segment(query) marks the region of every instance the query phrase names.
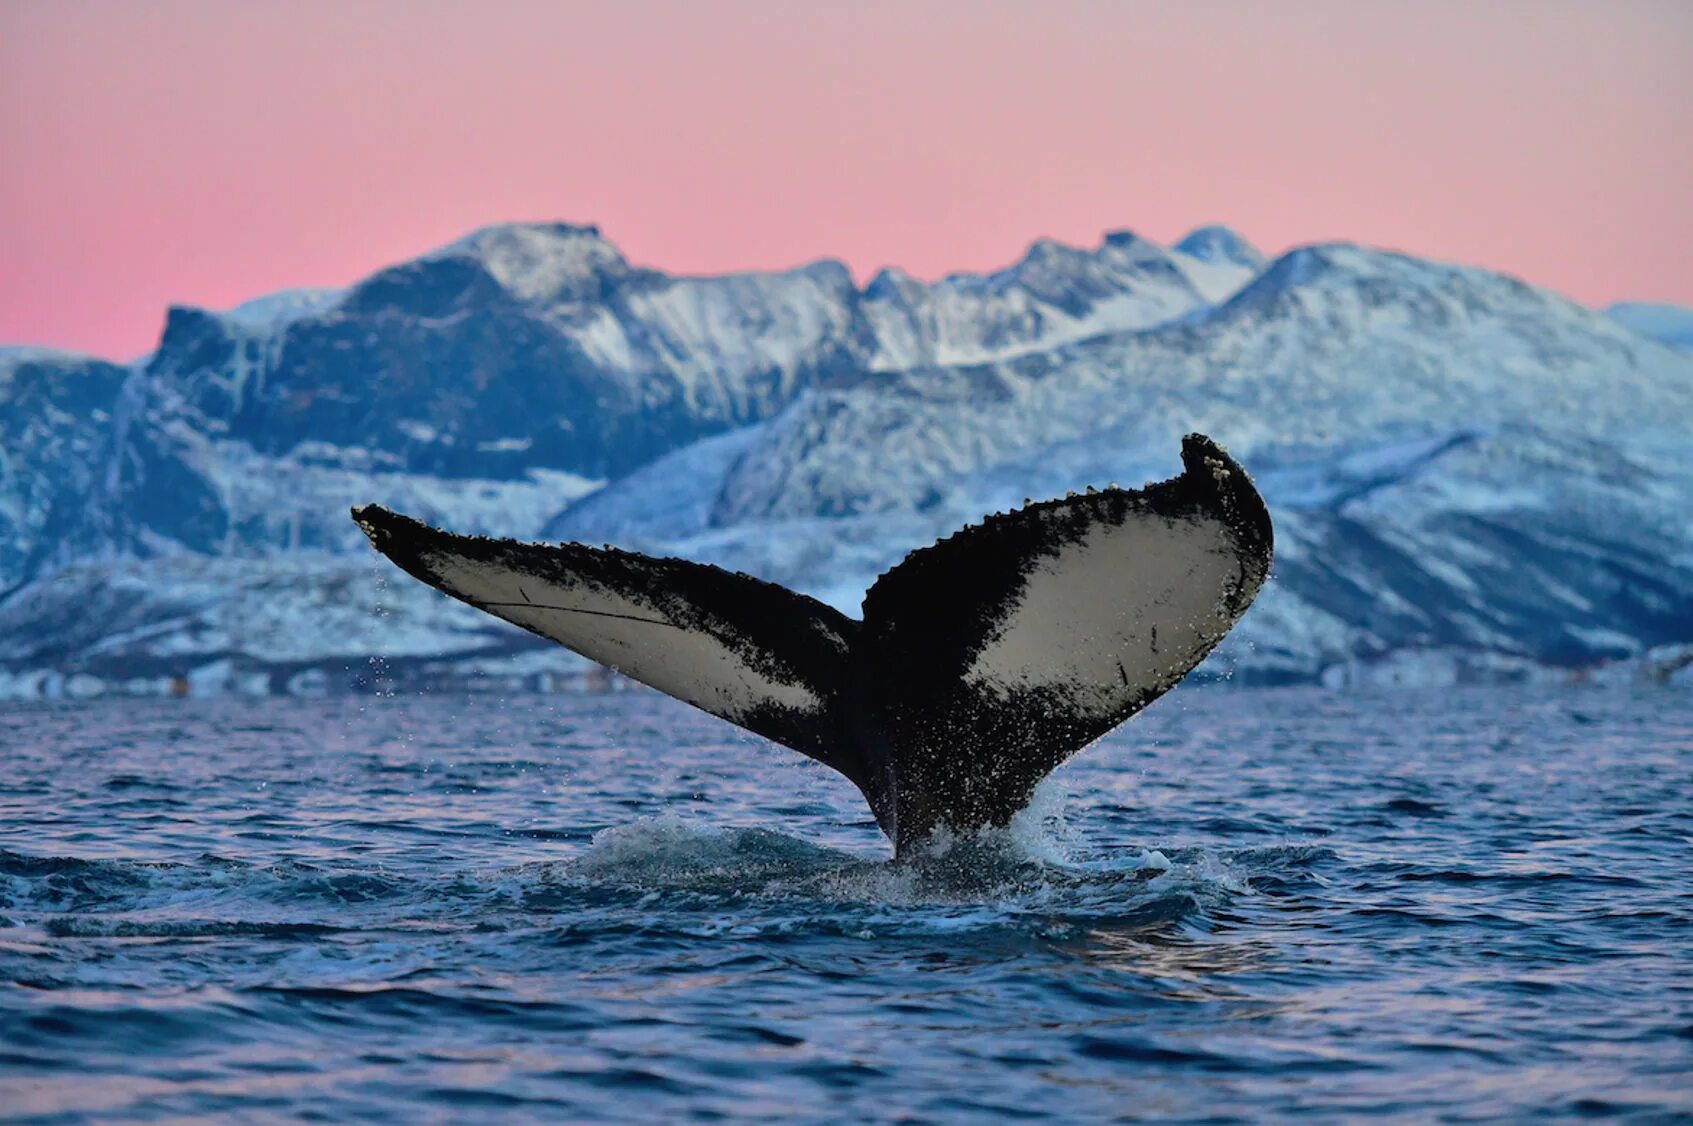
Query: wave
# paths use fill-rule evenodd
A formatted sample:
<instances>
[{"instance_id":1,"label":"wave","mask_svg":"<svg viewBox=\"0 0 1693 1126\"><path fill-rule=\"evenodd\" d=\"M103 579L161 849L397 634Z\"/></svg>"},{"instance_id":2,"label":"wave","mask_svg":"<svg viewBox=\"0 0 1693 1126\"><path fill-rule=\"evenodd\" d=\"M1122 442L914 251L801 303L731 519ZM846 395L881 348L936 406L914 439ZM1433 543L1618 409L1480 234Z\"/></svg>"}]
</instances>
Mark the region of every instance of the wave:
<instances>
[{"instance_id":1,"label":"wave","mask_svg":"<svg viewBox=\"0 0 1693 1126\"><path fill-rule=\"evenodd\" d=\"M1049 812L1037 809L1008 828L957 837L941 835L912 855L893 860L829 847L769 829L714 826L663 814L601 831L573 857L484 870L397 871L288 861L262 866L208 854L191 863L33 856L0 849L0 926L32 926L57 939L236 937L305 943L346 930L517 930L556 944L614 932L709 934L835 934L856 937L1014 927L1052 934L1099 925L1128 928L1168 926L1256 892L1280 894L1331 851L1306 847L1258 848L1235 851L1116 849L1079 856Z\"/></svg>"},{"instance_id":2,"label":"wave","mask_svg":"<svg viewBox=\"0 0 1693 1126\"><path fill-rule=\"evenodd\" d=\"M1168 923L1253 892L1252 881L1259 871L1276 881L1285 867L1302 868L1333 853L1306 848L1245 850L1239 857L1200 850L1123 849L1081 860L1037 818L962 837L940 835L914 854L893 861L826 847L771 830L706 826L662 815L601 831L579 857L524 870L532 895L553 895L558 906L573 892L628 895L627 905L653 913L714 910L720 926L749 934L749 928L840 929L862 938L897 930L959 930L1033 922L1045 928L1084 925L1101 920Z\"/></svg>"},{"instance_id":3,"label":"wave","mask_svg":"<svg viewBox=\"0 0 1693 1126\"><path fill-rule=\"evenodd\" d=\"M343 905L402 898L413 890L413 881L384 872L342 867L330 867L289 860L270 865L258 865L205 853L193 863L100 858L40 857L0 849L0 908L13 910L62 911L134 910L169 906L190 895L202 903L221 898L244 899L260 896L278 902L298 902Z\"/></svg>"},{"instance_id":4,"label":"wave","mask_svg":"<svg viewBox=\"0 0 1693 1126\"><path fill-rule=\"evenodd\" d=\"M352 929L322 923L302 922L182 918L174 919L142 919L108 918L84 915L54 917L45 921L42 928L52 937L111 938L139 938L250 937L279 939L312 938L339 933Z\"/></svg>"}]
</instances>

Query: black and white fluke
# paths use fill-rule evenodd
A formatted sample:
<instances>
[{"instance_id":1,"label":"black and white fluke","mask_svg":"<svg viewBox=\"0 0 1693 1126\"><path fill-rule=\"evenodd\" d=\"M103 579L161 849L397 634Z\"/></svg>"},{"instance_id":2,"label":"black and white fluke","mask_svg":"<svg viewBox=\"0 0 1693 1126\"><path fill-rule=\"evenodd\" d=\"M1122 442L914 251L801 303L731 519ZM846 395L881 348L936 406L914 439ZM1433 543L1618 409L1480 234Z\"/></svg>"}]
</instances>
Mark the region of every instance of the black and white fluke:
<instances>
[{"instance_id":1,"label":"black and white fluke","mask_svg":"<svg viewBox=\"0 0 1693 1126\"><path fill-rule=\"evenodd\" d=\"M990 517L914 554L880 577L864 597L862 622L780 586L704 564L573 544L545 545L450 534L373 504L352 513L375 547L413 576L451 595L711 713L819 760L854 781L899 853L943 827L961 831L1008 823L1048 772L1176 684L1216 646L1253 601L1271 566L1273 532L1266 507L1243 469L1210 439L1192 434L1182 442L1183 474L1138 490L1110 488L1038 503Z\"/></svg>"}]
</instances>

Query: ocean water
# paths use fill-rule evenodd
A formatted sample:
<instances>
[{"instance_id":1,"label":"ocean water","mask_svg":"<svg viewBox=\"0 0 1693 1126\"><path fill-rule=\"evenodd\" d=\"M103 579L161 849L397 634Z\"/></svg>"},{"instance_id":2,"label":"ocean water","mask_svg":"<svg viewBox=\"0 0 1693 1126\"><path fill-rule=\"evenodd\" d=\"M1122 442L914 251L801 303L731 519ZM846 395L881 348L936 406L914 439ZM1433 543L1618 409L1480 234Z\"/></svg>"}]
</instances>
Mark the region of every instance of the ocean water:
<instances>
[{"instance_id":1,"label":"ocean water","mask_svg":"<svg viewBox=\"0 0 1693 1126\"><path fill-rule=\"evenodd\" d=\"M811 1120L1142 1117L1225 1122L1294 1116L1465 1120L1590 1114L1668 1120L1693 1108L1693 701L1676 689L1370 693L1180 689L1058 773L1014 831L895 866L854 790L821 768L656 695L121 702L7 707L0 720L0 1115L9 1120L374 1118L408 1122L540 1117L645 1121L761 1117Z\"/></svg>"}]
</instances>

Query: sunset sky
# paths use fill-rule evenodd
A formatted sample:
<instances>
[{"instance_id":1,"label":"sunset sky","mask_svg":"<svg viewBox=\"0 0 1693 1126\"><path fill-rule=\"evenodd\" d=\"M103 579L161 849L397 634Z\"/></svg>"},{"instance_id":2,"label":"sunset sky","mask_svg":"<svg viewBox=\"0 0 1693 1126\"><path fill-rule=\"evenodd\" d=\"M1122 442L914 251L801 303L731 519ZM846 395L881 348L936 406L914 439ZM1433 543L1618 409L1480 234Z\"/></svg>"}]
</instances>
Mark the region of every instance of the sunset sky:
<instances>
[{"instance_id":1,"label":"sunset sky","mask_svg":"<svg viewBox=\"0 0 1693 1126\"><path fill-rule=\"evenodd\" d=\"M888 263L924 276L1004 265L1040 235L1092 245L1104 230L1127 227L1165 242L1204 222L1226 222L1268 251L1338 237L1498 268L1596 305L1627 298L1693 303L1693 2L1451 3L802 3L177 3L122 0L0 0L0 342L52 344L125 359L152 348L169 302L223 307L280 287L344 284L492 221L553 218L597 222L633 261L679 272L775 267L838 256L863 278Z\"/></svg>"}]
</instances>

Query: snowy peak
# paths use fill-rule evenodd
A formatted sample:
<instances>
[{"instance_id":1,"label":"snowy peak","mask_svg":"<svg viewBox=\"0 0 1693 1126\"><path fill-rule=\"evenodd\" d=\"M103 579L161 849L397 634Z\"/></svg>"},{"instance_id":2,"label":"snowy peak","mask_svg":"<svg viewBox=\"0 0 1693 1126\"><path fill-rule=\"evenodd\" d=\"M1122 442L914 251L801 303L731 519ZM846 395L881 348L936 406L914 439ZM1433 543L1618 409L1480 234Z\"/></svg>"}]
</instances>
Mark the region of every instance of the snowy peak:
<instances>
[{"instance_id":1,"label":"snowy peak","mask_svg":"<svg viewBox=\"0 0 1693 1126\"><path fill-rule=\"evenodd\" d=\"M318 314L329 309L344 296L345 290L339 288L319 287L303 287L279 291L246 301L224 312L223 316L251 331L275 331L300 318Z\"/></svg>"},{"instance_id":2,"label":"snowy peak","mask_svg":"<svg viewBox=\"0 0 1693 1126\"><path fill-rule=\"evenodd\" d=\"M1076 317L1086 316L1099 303L1121 295L1144 293L1161 303L1199 304L1203 301L1163 249L1150 244L1103 244L1099 250L1091 252L1048 239L1037 240L1009 273L1009 278L1035 297Z\"/></svg>"},{"instance_id":3,"label":"snowy peak","mask_svg":"<svg viewBox=\"0 0 1693 1126\"><path fill-rule=\"evenodd\" d=\"M1331 245L1294 248L1273 261L1228 301L1220 312L1249 308L1259 308L1283 299L1287 294L1315 283L1335 264Z\"/></svg>"},{"instance_id":4,"label":"snowy peak","mask_svg":"<svg viewBox=\"0 0 1693 1126\"><path fill-rule=\"evenodd\" d=\"M884 267L875 274L864 290L864 298L873 301L913 301L926 289L924 283L899 267Z\"/></svg>"},{"instance_id":5,"label":"snowy peak","mask_svg":"<svg viewBox=\"0 0 1693 1126\"><path fill-rule=\"evenodd\" d=\"M995 280L1008 283L1029 281L1042 278L1057 279L1073 277L1089 272L1095 264L1094 256L1081 249L1050 238L1040 238L1031 243L1020 260L1008 271L995 276Z\"/></svg>"},{"instance_id":6,"label":"snowy peak","mask_svg":"<svg viewBox=\"0 0 1693 1126\"><path fill-rule=\"evenodd\" d=\"M1065 284L1091 288L1103 292L1161 285L1187 288L1188 282L1171 251L1128 230L1107 232L1098 248L1091 251L1046 238L1036 240L1012 268L991 276L991 280L1030 287L1054 287Z\"/></svg>"},{"instance_id":7,"label":"snowy peak","mask_svg":"<svg viewBox=\"0 0 1693 1126\"><path fill-rule=\"evenodd\" d=\"M504 300L536 308L599 303L631 270L621 253L593 227L562 223L502 224L482 228L424 256L383 269L355 286L343 303L353 311L376 312L385 310L404 315L432 318L446 317L466 307Z\"/></svg>"},{"instance_id":8,"label":"snowy peak","mask_svg":"<svg viewBox=\"0 0 1693 1126\"><path fill-rule=\"evenodd\" d=\"M1300 313L1306 331L1314 332L1320 319L1328 332L1391 328L1451 336L1465 325L1489 323L1531 345L1537 337L1574 331L1583 337L1583 350L1602 343L1619 353L1619 362L1633 362L1636 338L1600 312L1506 274L1343 242L1328 242L1286 252L1209 317L1214 324ZM1550 339L1541 339L1540 352L1552 349Z\"/></svg>"},{"instance_id":9,"label":"snowy peak","mask_svg":"<svg viewBox=\"0 0 1693 1126\"><path fill-rule=\"evenodd\" d=\"M0 408L7 406L8 389L20 370L26 367L43 366L56 369L70 368L105 363L86 355L66 350L49 347L30 345L0 345Z\"/></svg>"},{"instance_id":10,"label":"snowy peak","mask_svg":"<svg viewBox=\"0 0 1693 1126\"><path fill-rule=\"evenodd\" d=\"M1047 238L1037 239L1013 265L990 273L955 273L927 285L896 269L881 270L863 292L864 308L877 346L870 367L879 370L989 362L1102 335L1139 331L1193 314L1228 298L1253 276L1255 269L1228 262L1215 263L1172 251L1128 231L1113 231L1092 251Z\"/></svg>"},{"instance_id":11,"label":"snowy peak","mask_svg":"<svg viewBox=\"0 0 1693 1126\"><path fill-rule=\"evenodd\" d=\"M1174 245L1174 250L1205 262L1216 264L1228 263L1256 270L1263 267L1266 257L1235 231L1223 225L1207 225L1193 230Z\"/></svg>"},{"instance_id":12,"label":"snowy peak","mask_svg":"<svg viewBox=\"0 0 1693 1126\"><path fill-rule=\"evenodd\" d=\"M556 222L503 224L481 228L422 259L471 258L507 291L520 300L539 303L590 299L602 292L601 279L623 275L630 269L621 252L603 237L598 226Z\"/></svg>"},{"instance_id":13,"label":"snowy peak","mask_svg":"<svg viewBox=\"0 0 1693 1126\"><path fill-rule=\"evenodd\" d=\"M1156 262L1168 262L1172 260L1172 252L1155 242L1128 230L1115 230L1105 233L1097 253L1104 260L1123 266L1139 263Z\"/></svg>"}]
</instances>

